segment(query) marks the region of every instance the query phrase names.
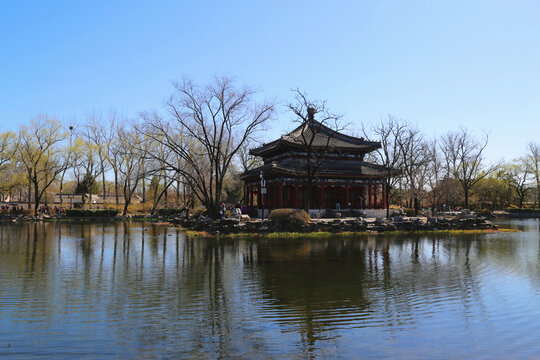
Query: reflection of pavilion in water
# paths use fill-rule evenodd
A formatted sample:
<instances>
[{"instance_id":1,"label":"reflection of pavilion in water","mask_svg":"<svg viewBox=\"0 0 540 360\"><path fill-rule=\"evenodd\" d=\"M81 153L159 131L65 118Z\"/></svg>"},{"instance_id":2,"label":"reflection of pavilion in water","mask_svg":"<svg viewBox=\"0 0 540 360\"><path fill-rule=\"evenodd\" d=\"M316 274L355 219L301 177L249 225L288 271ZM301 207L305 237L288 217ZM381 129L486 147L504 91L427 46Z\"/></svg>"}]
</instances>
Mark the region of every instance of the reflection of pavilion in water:
<instances>
[{"instance_id":1,"label":"reflection of pavilion in water","mask_svg":"<svg viewBox=\"0 0 540 360\"><path fill-rule=\"evenodd\" d=\"M334 337L343 329L370 327L400 328L414 326L416 319L415 312L429 311L429 303L450 296L444 289L452 289L463 298L463 308L478 306L477 302L481 300L469 257L472 246L481 246L481 242L453 241L447 238L430 241L418 238L403 240L374 238L323 241L319 240L289 240L278 243L271 241L258 243L252 255L246 254L244 261L259 269L262 289L269 300L265 308L269 317L276 319L284 326L300 333L307 350L312 349L317 341ZM463 263L464 267L454 266L454 262Z\"/></svg>"}]
</instances>

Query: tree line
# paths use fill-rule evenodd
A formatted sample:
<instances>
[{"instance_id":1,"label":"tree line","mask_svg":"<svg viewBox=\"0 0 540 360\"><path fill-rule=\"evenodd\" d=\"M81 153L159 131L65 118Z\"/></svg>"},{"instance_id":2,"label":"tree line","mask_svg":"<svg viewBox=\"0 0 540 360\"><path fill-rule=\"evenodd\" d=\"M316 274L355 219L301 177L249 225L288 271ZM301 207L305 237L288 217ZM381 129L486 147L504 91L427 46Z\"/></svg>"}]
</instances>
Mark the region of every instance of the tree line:
<instances>
[{"instance_id":1,"label":"tree line","mask_svg":"<svg viewBox=\"0 0 540 360\"><path fill-rule=\"evenodd\" d=\"M526 202L533 208L537 208L540 185L540 145L531 141L521 156L508 162L501 161L488 163L485 158L485 150L490 138L486 132L479 138L463 127L434 138L427 138L415 125L388 114L386 118L368 128L363 128L363 133L380 141L382 147L370 156L371 160L387 166L401 170L401 176L389 177L384 181L388 192L387 205L394 203L404 207L413 208L417 214L421 207L441 210L459 207L480 210L493 210L514 207L522 208Z\"/></svg>"},{"instance_id":2,"label":"tree line","mask_svg":"<svg viewBox=\"0 0 540 360\"><path fill-rule=\"evenodd\" d=\"M162 204L170 204L172 198L175 206L193 207L201 204L211 216L218 217L221 201L243 202L243 185L238 177L240 173L260 165L260 160L249 155L249 149L259 144L277 110L276 100L260 100L253 89L236 85L230 78L221 77L201 86L187 80L174 83L174 89L163 110L142 111L136 119L127 120L114 112L105 115L95 112L87 114L81 121L68 123L46 115L39 115L28 124L0 134L0 199L24 199L37 215L39 205L52 202L48 194L58 193L62 203L62 194L79 193L86 202L86 194L98 194L126 213L135 196L140 197L152 213ZM390 169L384 182L388 193L387 204L414 208L417 212L423 207L499 208L513 205L521 207L532 201L536 207L540 182L539 177L540 145L531 142L522 157L508 163L488 164L483 157L489 136L477 138L463 128L445 134L436 139L427 139L415 125L390 115L379 122L362 128L362 136L382 143L380 148L365 159L400 171L399 175ZM313 118L335 131L352 130L340 122L341 116L329 112L325 102L311 101L306 94L297 89L292 100L287 106L293 122L310 124L306 119ZM317 181L317 169L325 151L333 151L329 142L326 149L314 151L313 161L306 161L309 185ZM306 147L313 141L306 139Z\"/></svg>"}]
</instances>

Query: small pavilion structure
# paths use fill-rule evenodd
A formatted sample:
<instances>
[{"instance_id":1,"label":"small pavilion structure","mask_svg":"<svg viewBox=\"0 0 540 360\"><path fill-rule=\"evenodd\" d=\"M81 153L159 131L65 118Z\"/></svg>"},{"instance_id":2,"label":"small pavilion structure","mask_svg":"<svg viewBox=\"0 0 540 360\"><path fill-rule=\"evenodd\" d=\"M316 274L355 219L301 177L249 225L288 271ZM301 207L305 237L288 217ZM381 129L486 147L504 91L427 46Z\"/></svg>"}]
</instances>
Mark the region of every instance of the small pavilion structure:
<instances>
[{"instance_id":1,"label":"small pavilion structure","mask_svg":"<svg viewBox=\"0 0 540 360\"><path fill-rule=\"evenodd\" d=\"M243 173L240 178L244 181L244 194L248 208L257 209L259 216L273 209L280 208L305 208L309 189L308 181L311 177L311 196L309 210L311 216L325 216L327 211L338 209L342 211L385 209L386 191L383 180L387 177L397 175L398 171L379 165L364 161L365 155L380 148L380 143L342 134L316 121L308 109L308 120L289 133L260 147L249 150L251 155L262 157L263 165Z\"/></svg>"}]
</instances>

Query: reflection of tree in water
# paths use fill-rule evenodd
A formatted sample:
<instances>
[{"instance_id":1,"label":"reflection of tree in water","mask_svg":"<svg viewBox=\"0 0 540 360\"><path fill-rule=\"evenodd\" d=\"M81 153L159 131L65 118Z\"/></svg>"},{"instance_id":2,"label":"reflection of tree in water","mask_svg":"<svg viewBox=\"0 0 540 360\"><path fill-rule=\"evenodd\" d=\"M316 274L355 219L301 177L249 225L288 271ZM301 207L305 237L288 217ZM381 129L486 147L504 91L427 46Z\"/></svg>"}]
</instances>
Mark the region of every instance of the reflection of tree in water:
<instances>
[{"instance_id":1,"label":"reflection of tree in water","mask_svg":"<svg viewBox=\"0 0 540 360\"><path fill-rule=\"evenodd\" d=\"M261 242L256 247L255 263L260 275L261 286L272 301L269 314L283 325L298 329L308 352L315 347L318 340L336 337L336 330L347 328L380 326L390 329L411 327L422 317L435 315L440 302L456 298L460 299L450 311L462 313L466 320L467 314L486 316L479 285L478 270L487 251L483 237L453 237L449 236L433 237L379 237L373 238L318 240L292 240ZM495 245L495 251L500 251L499 256L515 256L515 249L508 245ZM246 253L246 259L253 258Z\"/></svg>"},{"instance_id":2,"label":"reflection of tree in water","mask_svg":"<svg viewBox=\"0 0 540 360\"><path fill-rule=\"evenodd\" d=\"M269 242L259 243L256 249L256 263L261 274L262 287L269 297L275 301L272 305L271 317L274 309L279 312L278 321L285 325L300 324L300 331L303 343L309 348L314 347L315 341L325 337L324 330L334 328L340 321L345 322L352 320L347 316L364 311L370 307L371 300L366 296L366 284L370 283L378 267L373 251L363 246L359 242L342 240L320 241L305 240L301 241L286 240L282 242L273 240Z\"/></svg>"},{"instance_id":3,"label":"reflection of tree in water","mask_svg":"<svg viewBox=\"0 0 540 360\"><path fill-rule=\"evenodd\" d=\"M106 305L107 316L112 319L124 319L125 325L121 323L117 330L121 335L132 333L136 338L141 351L145 349L170 346L182 338L183 348L190 353L204 353L213 354L217 352L223 357L230 356L233 341L230 327L233 322L230 318L232 310L229 299L234 296L226 280L227 270L223 268L227 251L234 250L222 243L200 239L187 239L177 230L151 224L135 225L126 225L121 226L117 239L119 250L113 257L111 299ZM121 265L114 267L115 262Z\"/></svg>"}]
</instances>

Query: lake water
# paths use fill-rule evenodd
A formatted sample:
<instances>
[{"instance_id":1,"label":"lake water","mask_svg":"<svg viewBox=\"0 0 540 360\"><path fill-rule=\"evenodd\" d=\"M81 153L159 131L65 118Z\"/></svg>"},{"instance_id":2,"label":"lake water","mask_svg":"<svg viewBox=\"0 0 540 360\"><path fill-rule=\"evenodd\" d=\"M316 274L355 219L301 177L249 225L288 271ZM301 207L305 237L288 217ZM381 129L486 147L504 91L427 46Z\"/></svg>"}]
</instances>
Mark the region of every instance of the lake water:
<instances>
[{"instance_id":1,"label":"lake water","mask_svg":"<svg viewBox=\"0 0 540 360\"><path fill-rule=\"evenodd\" d=\"M520 233L498 233L481 235L367 236L327 240L313 239L233 240L188 239L174 228L147 223L68 224L52 223L0 225L0 357L18 359L126 358L137 359L172 358L456 358L540 358L540 233L538 220L509 221L503 225L522 229Z\"/></svg>"}]
</instances>

